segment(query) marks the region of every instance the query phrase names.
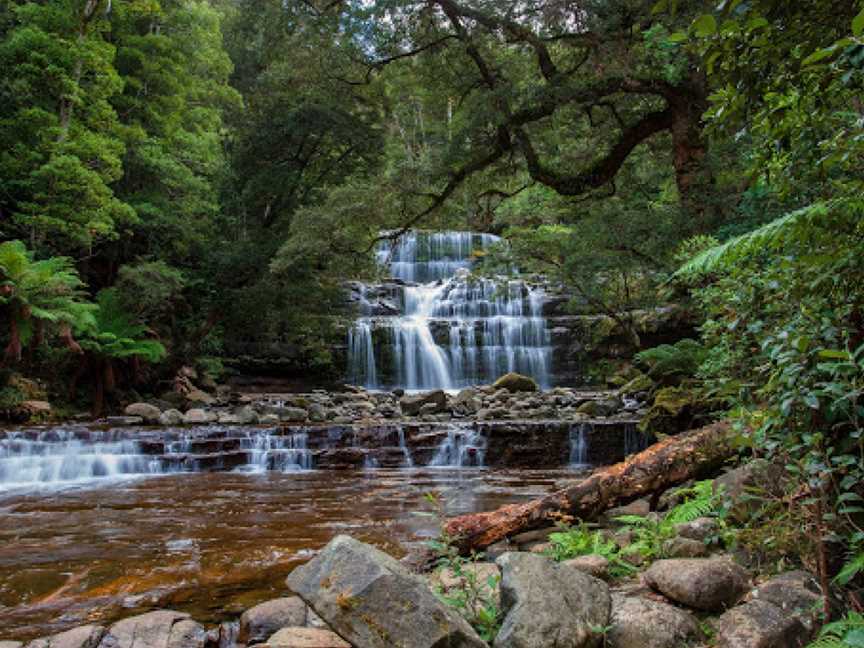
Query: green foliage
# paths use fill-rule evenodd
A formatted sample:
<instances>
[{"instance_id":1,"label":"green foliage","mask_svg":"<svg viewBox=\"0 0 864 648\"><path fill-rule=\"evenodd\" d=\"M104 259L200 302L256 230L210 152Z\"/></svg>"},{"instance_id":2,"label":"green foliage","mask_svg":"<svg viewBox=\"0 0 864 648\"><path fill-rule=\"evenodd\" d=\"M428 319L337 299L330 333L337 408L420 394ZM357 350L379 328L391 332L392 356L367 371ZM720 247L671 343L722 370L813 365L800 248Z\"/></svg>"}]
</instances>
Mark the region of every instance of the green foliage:
<instances>
[{"instance_id":1,"label":"green foliage","mask_svg":"<svg viewBox=\"0 0 864 648\"><path fill-rule=\"evenodd\" d=\"M147 327L134 321L123 308L117 294L116 289L104 289L97 297L98 310L96 311L94 324L80 329L82 335L81 346L86 351L108 359L125 359L134 357L149 362L157 362L166 356L165 347L159 342L146 337L148 333Z\"/></svg>"},{"instance_id":2,"label":"green foliage","mask_svg":"<svg viewBox=\"0 0 864 648\"><path fill-rule=\"evenodd\" d=\"M864 615L856 612L848 612L842 619L825 625L816 640L808 644L807 648L859 648L864 645Z\"/></svg>"},{"instance_id":3,"label":"green foliage","mask_svg":"<svg viewBox=\"0 0 864 648\"><path fill-rule=\"evenodd\" d=\"M561 561L585 555L600 555L609 561L609 574L614 577L625 577L638 571L633 565L623 560L619 547L611 540L607 538L599 531L589 529L586 524L582 523L575 527L562 526L561 532L552 533L549 537L551 545L550 556L557 561Z\"/></svg>"},{"instance_id":4,"label":"green foliage","mask_svg":"<svg viewBox=\"0 0 864 648\"><path fill-rule=\"evenodd\" d=\"M704 360L706 352L703 346L695 340L689 339L682 339L673 345L665 344L640 352L635 356L636 360L649 368L649 375L653 378L666 378L674 376L694 376Z\"/></svg>"}]
</instances>

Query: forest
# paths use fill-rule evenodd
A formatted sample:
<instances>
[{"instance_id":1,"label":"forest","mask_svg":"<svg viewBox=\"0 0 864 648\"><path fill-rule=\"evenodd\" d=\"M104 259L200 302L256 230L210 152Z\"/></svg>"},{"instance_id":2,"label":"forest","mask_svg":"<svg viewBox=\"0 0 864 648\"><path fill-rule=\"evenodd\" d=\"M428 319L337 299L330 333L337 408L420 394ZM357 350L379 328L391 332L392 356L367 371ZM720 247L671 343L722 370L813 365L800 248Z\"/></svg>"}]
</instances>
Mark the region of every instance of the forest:
<instances>
[{"instance_id":1,"label":"forest","mask_svg":"<svg viewBox=\"0 0 864 648\"><path fill-rule=\"evenodd\" d=\"M670 553L673 523L694 524L684 504L720 525L699 543L747 554L754 581L794 568L811 573L819 593L809 604L806 627L730 637L751 623L763 630L778 621L745 617L697 619L702 636L627 643L608 615L567 630L571 646L724 646L728 648L864 646L864 4L854 0L0 0L0 509L29 426L63 429L143 423L354 426L354 454L293 436L258 447L255 435L218 440L250 451L272 470L274 447L301 468L387 468L386 460L356 450L377 443L413 470L424 450L413 422L373 443L373 430L410 418L440 429L424 466L494 465L545 470L551 446L575 466L641 461L638 481L620 486L615 468L600 468L589 487L568 485L561 495L511 493L460 508L433 494L406 507L431 506L444 531L433 547L460 585L440 598L471 625L437 646L558 647L522 630L507 602L528 596L508 575L504 553L500 604L484 595L477 550L557 522L549 550L556 561L602 554L614 576L663 580L662 560L703 559ZM63 629L34 617L37 603L65 596L70 585L16 584L15 532L0 540L0 624L24 641ZM292 572L282 562L277 573L348 646L421 646L420 639L366 639L326 613L350 615L354 602L321 603L319 558ZM703 479L756 460L761 467L737 503L718 496ZM628 423L637 413L640 441L628 437L610 461L592 459L603 443L598 430ZM615 545L592 525L607 507L621 506L632 549ZM535 452L525 430L481 433L486 424L550 419L544 450ZM167 457L188 437L125 436L125 431L98 443L158 444ZM642 496L667 517L637 521L631 503ZM285 391L265 408L237 392ZM489 317L519 317L519 331L488 328ZM399 275L407 263L437 273L450 262L449 274ZM476 316L465 303L483 298L497 311ZM217 635L175 646L230 646ZM340 555L361 562L366 550L344 543ZM657 504L682 483L684 488L665 510ZM235 407L224 420L207 408ZM473 421L471 432L451 429L463 419ZM62 574L93 568L74 562ZM313 536L316 551L332 538Z\"/></svg>"}]
</instances>

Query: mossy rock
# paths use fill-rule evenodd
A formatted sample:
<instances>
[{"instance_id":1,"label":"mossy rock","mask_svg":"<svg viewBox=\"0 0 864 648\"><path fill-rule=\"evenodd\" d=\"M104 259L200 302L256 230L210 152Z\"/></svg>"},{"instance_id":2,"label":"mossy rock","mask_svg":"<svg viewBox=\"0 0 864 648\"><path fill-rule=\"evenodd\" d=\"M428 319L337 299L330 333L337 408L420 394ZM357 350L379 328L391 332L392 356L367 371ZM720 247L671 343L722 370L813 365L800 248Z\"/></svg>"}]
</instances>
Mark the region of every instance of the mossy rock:
<instances>
[{"instance_id":1,"label":"mossy rock","mask_svg":"<svg viewBox=\"0 0 864 648\"><path fill-rule=\"evenodd\" d=\"M611 376L606 381L609 386L614 387L622 387L643 373L631 365L627 364L618 370Z\"/></svg>"},{"instance_id":2,"label":"mossy rock","mask_svg":"<svg viewBox=\"0 0 864 648\"><path fill-rule=\"evenodd\" d=\"M692 405L695 400L695 395L690 391L681 387L666 387L658 391L655 396L652 408L658 408L666 414L673 416L677 416L681 414L684 409Z\"/></svg>"},{"instance_id":3,"label":"mossy rock","mask_svg":"<svg viewBox=\"0 0 864 648\"><path fill-rule=\"evenodd\" d=\"M658 391L655 395L654 402L646 415L639 424L639 430L644 433L652 433L659 436L661 435L676 434L688 428L692 419L692 414L696 400L696 393L681 387L666 387Z\"/></svg>"},{"instance_id":4,"label":"mossy rock","mask_svg":"<svg viewBox=\"0 0 864 648\"><path fill-rule=\"evenodd\" d=\"M534 392L539 391L539 386L532 378L514 372L510 372L501 377L496 380L493 386L497 389L506 389L511 392Z\"/></svg>"},{"instance_id":5,"label":"mossy rock","mask_svg":"<svg viewBox=\"0 0 864 648\"><path fill-rule=\"evenodd\" d=\"M651 392L655 387L654 381L648 376L639 372L638 375L634 376L631 380L622 386L619 391L623 394L635 394L641 392Z\"/></svg>"}]
</instances>

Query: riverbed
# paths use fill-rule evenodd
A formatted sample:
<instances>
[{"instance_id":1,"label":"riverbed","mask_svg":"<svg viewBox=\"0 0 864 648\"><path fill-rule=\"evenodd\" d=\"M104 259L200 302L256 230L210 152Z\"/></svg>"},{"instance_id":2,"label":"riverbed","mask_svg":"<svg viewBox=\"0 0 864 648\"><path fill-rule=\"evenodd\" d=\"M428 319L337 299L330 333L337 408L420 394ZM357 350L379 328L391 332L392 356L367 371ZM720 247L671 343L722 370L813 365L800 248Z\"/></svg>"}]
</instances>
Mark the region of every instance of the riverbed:
<instances>
[{"instance_id":1,"label":"riverbed","mask_svg":"<svg viewBox=\"0 0 864 648\"><path fill-rule=\"evenodd\" d=\"M463 468L407 468L346 471L322 471L189 473L107 480L0 493L0 637L22 640L46 635L89 622L104 623L159 607L189 612L200 622L215 623L236 618L241 611L261 601L285 594L284 576L339 533L348 533L399 556L434 536L438 526L424 495L435 491L442 496L448 514L479 511L535 497L552 489L557 481L575 476L568 469L540 471Z\"/></svg>"}]
</instances>

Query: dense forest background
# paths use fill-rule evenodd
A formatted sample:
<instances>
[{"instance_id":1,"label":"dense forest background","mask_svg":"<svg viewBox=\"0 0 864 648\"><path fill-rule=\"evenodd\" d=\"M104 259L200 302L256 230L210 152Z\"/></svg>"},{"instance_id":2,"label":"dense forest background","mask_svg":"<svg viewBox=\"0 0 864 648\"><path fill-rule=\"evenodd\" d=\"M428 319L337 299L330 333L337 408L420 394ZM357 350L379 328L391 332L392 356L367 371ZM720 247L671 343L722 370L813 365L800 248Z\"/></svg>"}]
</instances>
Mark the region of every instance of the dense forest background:
<instances>
[{"instance_id":1,"label":"dense forest background","mask_svg":"<svg viewBox=\"0 0 864 648\"><path fill-rule=\"evenodd\" d=\"M672 0L387 0L361 2L333 0L5 0L0 6L0 238L0 267L5 381L15 372L41 378L58 401L101 404L119 389L153 389L187 363L218 379L225 363L244 358L282 358L286 370L309 378L342 375L331 349L342 340L338 320L351 317L341 286L345 280L375 276L375 241L410 227L474 229L502 234L510 244L483 258L482 269L495 273L512 266L542 273L579 301L626 324L632 310L678 301L698 311L702 340L661 352L663 362L714 412L730 415L740 425L742 449L782 456L790 472L800 476L799 508L822 573L837 573L826 545L837 547L846 583L861 569L864 387L864 319L862 281L864 6L849 0L731 0L685 3ZM11 382L2 392L5 409L26 395ZM770 542L801 544L799 535L770 538Z\"/></svg>"}]
</instances>

